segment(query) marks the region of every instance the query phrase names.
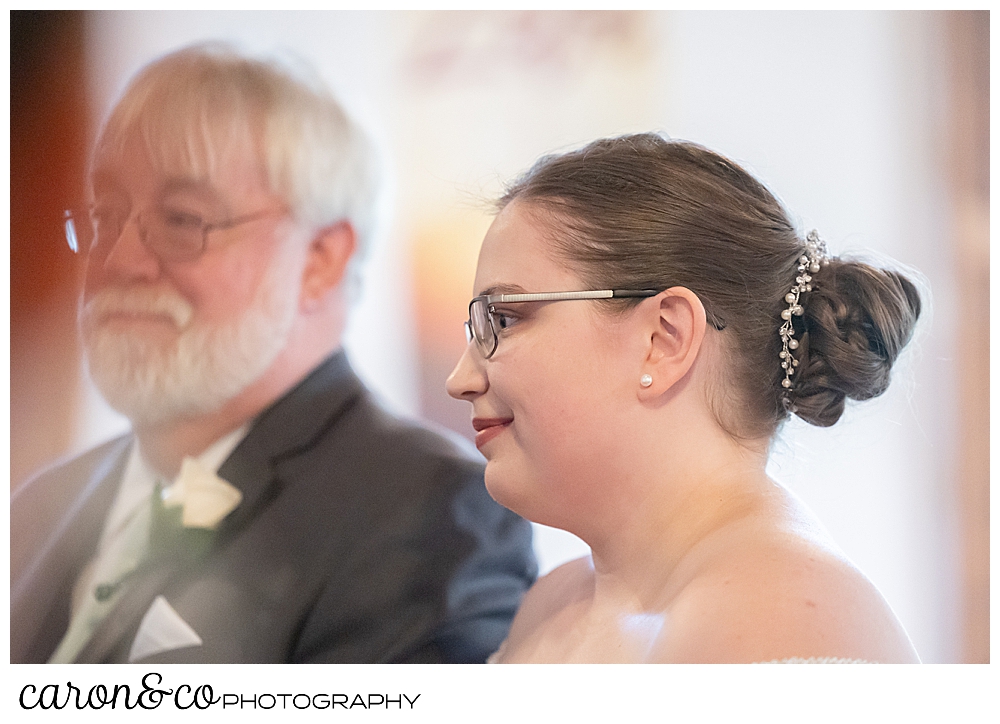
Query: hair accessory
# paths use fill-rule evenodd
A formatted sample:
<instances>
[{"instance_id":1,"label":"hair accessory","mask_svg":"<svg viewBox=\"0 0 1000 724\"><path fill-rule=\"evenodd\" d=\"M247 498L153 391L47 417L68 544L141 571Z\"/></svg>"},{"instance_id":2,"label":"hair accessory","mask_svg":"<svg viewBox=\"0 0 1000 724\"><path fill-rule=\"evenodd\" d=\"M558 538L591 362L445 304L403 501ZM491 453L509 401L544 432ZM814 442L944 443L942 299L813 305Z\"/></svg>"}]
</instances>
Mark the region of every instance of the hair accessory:
<instances>
[{"instance_id":1,"label":"hair accessory","mask_svg":"<svg viewBox=\"0 0 1000 724\"><path fill-rule=\"evenodd\" d=\"M643 374L640 379L640 385L645 388L650 387L654 379L648 374Z\"/></svg>"},{"instance_id":2,"label":"hair accessory","mask_svg":"<svg viewBox=\"0 0 1000 724\"><path fill-rule=\"evenodd\" d=\"M811 230L807 236L805 246L805 252L798 260L796 283L784 297L789 307L781 311L781 317L784 321L779 330L783 348L779 354L785 375L781 382L782 387L787 390L792 387L792 377L799 362L792 353L800 344L794 337L793 316L803 316L804 310L800 303L800 294L812 291L812 275L819 271L822 266L828 265L829 259L825 242L820 239L816 230ZM794 411L786 395L785 400L785 407Z\"/></svg>"}]
</instances>

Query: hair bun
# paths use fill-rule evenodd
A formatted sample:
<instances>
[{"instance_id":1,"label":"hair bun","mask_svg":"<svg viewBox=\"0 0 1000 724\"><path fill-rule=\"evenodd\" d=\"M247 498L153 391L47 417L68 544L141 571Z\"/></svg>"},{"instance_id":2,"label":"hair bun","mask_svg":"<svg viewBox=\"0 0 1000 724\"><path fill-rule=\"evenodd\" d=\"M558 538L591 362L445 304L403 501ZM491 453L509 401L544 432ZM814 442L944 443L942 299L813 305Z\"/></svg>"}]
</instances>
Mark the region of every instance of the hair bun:
<instances>
[{"instance_id":1,"label":"hair bun","mask_svg":"<svg viewBox=\"0 0 1000 724\"><path fill-rule=\"evenodd\" d=\"M881 395L889 386L891 369L899 353L909 340L921 310L921 300L916 287L910 280L897 272L879 269L864 263L831 258L829 265L823 268L805 302L803 320L805 331L800 340L800 365L790 400L797 415L809 423L823 427L833 425L843 413L846 398L865 400Z\"/></svg>"}]
</instances>

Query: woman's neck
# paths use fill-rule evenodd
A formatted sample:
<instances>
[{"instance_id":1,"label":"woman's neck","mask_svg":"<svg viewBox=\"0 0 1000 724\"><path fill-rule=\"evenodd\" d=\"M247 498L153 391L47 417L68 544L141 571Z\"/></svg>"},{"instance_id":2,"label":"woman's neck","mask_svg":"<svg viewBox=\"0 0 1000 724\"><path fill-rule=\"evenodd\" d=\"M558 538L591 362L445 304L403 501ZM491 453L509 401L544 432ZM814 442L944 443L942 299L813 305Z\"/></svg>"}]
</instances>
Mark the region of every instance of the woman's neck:
<instances>
[{"instance_id":1,"label":"woman's neck","mask_svg":"<svg viewBox=\"0 0 1000 724\"><path fill-rule=\"evenodd\" d=\"M767 455L766 440L749 445L737 441L718 427L713 418L688 415L675 427L643 425L644 430L658 430L643 446L646 452L634 456L627 491L623 491L616 509L601 517L608 523L595 528L584 537L592 547L595 575L595 602L604 599L631 604L644 611L662 607L685 584L690 567L721 533L736 524L773 511L782 491L765 473Z\"/></svg>"}]
</instances>

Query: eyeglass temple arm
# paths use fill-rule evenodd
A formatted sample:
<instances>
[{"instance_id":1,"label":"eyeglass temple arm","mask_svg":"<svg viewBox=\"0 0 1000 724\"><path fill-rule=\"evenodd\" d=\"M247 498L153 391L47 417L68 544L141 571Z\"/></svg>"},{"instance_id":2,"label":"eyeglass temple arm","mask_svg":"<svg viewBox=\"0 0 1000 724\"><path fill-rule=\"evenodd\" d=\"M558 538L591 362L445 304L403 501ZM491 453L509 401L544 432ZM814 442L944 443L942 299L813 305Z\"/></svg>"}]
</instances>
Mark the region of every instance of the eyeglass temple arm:
<instances>
[{"instance_id":1,"label":"eyeglass temple arm","mask_svg":"<svg viewBox=\"0 0 1000 724\"><path fill-rule=\"evenodd\" d=\"M286 213L286 209L264 209L259 211L241 216L225 221L212 224L204 224L202 233L206 235L216 230L226 230L260 219L281 214Z\"/></svg>"},{"instance_id":2,"label":"eyeglass temple arm","mask_svg":"<svg viewBox=\"0 0 1000 724\"><path fill-rule=\"evenodd\" d=\"M508 294L491 295L484 298L489 303L498 302L503 303L516 302L550 301L639 297L647 297L654 296L660 292L653 290L594 290L589 291L538 293Z\"/></svg>"},{"instance_id":3,"label":"eyeglass temple arm","mask_svg":"<svg viewBox=\"0 0 1000 724\"><path fill-rule=\"evenodd\" d=\"M509 294L491 295L484 298L487 304L495 303L546 301L618 298L648 298L656 295L660 291L648 289L649 290L602 290L569 292ZM713 314L709 314L709 322L718 330L724 330L727 325Z\"/></svg>"}]
</instances>

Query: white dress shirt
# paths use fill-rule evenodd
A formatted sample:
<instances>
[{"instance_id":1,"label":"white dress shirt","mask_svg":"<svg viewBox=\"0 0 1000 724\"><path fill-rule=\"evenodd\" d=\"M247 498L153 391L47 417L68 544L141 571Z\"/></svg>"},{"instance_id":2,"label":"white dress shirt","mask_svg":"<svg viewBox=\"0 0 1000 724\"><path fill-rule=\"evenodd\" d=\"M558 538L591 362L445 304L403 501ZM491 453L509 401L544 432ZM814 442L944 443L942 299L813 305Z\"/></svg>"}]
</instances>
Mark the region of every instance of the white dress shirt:
<instances>
[{"instance_id":1,"label":"white dress shirt","mask_svg":"<svg viewBox=\"0 0 1000 724\"><path fill-rule=\"evenodd\" d=\"M142 457L140 446L137 441L133 446L114 502L105 523L95 556L83 570L74 588L71 614L76 614L82 601L92 590L95 583L102 580L99 572L107 567L108 562L118 559L125 529L134 516L144 514L141 509L152 493L158 481L165 489L167 477L156 472ZM195 458L203 467L217 473L219 468L245 436L249 429L247 424L222 437ZM148 519L145 526L148 531Z\"/></svg>"}]
</instances>

